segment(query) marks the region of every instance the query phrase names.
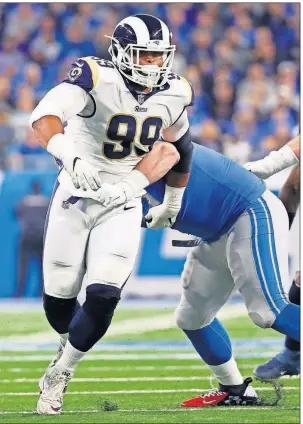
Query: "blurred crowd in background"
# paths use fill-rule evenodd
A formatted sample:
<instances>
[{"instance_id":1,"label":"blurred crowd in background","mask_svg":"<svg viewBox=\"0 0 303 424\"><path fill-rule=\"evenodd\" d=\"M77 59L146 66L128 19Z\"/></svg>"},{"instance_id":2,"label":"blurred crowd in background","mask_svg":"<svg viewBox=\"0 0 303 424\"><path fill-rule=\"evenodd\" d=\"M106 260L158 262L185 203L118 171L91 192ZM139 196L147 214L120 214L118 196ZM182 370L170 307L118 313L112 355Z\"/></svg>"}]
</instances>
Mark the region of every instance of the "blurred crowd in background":
<instances>
[{"instance_id":1,"label":"blurred crowd in background","mask_svg":"<svg viewBox=\"0 0 303 424\"><path fill-rule=\"evenodd\" d=\"M37 143L28 125L30 113L45 93L64 78L72 62L78 57L95 56L110 59L108 52L109 40L103 35L111 35L116 24L126 16L138 13L154 14L166 22L173 34L173 41L177 46L173 71L186 77L194 86L196 94L196 105L188 109L194 141L216 150L241 163L263 157L271 150L280 148L291 138L298 124L300 87L299 75L300 33L300 3L243 3L239 4L191 3L164 4L148 3L94 3L66 4L54 2L50 4L0 3L0 169L18 171L29 169L48 170L54 169L52 158Z\"/></svg>"}]
</instances>

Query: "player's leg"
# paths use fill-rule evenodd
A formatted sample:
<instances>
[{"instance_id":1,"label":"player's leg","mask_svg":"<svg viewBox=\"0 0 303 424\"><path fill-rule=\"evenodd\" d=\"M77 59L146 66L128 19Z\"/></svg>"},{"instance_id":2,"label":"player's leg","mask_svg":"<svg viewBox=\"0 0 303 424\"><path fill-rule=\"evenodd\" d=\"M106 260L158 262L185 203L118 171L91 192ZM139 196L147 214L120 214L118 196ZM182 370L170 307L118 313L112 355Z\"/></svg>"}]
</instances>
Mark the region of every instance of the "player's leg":
<instances>
[{"instance_id":1,"label":"player's leg","mask_svg":"<svg viewBox=\"0 0 303 424\"><path fill-rule=\"evenodd\" d=\"M85 270L85 252L89 233L88 218L84 211L86 199L79 199L77 203L68 205L63 203L71 196L58 186L54 192L46 221L43 261L43 271L44 283L43 304L46 316L51 326L60 335L60 345L56 355L50 364L45 374L40 380L39 386L42 394L37 405L37 412L43 414L58 413L61 408L62 401L51 403L49 395L49 389L53 383L47 376L61 357L68 335L68 327L78 307L77 297L80 291ZM69 374L61 378L60 383L64 388L69 378Z\"/></svg>"},{"instance_id":2,"label":"player's leg","mask_svg":"<svg viewBox=\"0 0 303 424\"><path fill-rule=\"evenodd\" d=\"M251 208L240 217L229 234L227 246L228 263L236 286L243 296L250 317L255 324L263 328L272 328L298 341L300 334L299 320L300 316L300 308L296 305L290 303L283 289L289 278L288 269L288 219L285 209L279 199L267 190Z\"/></svg>"},{"instance_id":3,"label":"player's leg","mask_svg":"<svg viewBox=\"0 0 303 424\"><path fill-rule=\"evenodd\" d=\"M54 191L46 221L45 230L43 258L43 273L44 285L43 304L46 316L51 326L61 337L63 345L67 338L68 327L73 316L79 305L77 299L85 272L85 257L86 247L89 233L88 220L88 216L84 213L86 199L79 199L75 204L70 204L62 203L70 197L69 193L65 192L60 186L56 186Z\"/></svg>"},{"instance_id":4,"label":"player's leg","mask_svg":"<svg viewBox=\"0 0 303 424\"><path fill-rule=\"evenodd\" d=\"M254 375L261 380L271 380L276 379L284 375L298 375L300 372L300 343L290 337L287 336L285 340L285 345L283 350L264 364L257 367L254 371ZM292 283L289 293L289 301L297 305L300 305L300 272L298 272L295 279Z\"/></svg>"},{"instance_id":5,"label":"player's leg","mask_svg":"<svg viewBox=\"0 0 303 424\"><path fill-rule=\"evenodd\" d=\"M299 374L300 370L300 343L287 336L284 349L264 364L257 367L254 372L257 378L269 380L278 378L283 375L288 375ZM300 198L300 166L298 165L292 169L292 170L281 190L279 197L286 209L289 219L289 226L291 227L293 221L299 206ZM289 292L289 298L290 302L300 306L300 278L298 272Z\"/></svg>"},{"instance_id":6,"label":"player's leg","mask_svg":"<svg viewBox=\"0 0 303 424\"><path fill-rule=\"evenodd\" d=\"M69 338L62 355L57 364L60 367L72 373L76 366L85 354L105 334L111 322L116 307L120 299L121 291L129 276L134 265L140 239L142 213L141 200L137 198L127 210L122 208L120 212L116 213L104 220L104 219L91 230L86 256L88 285L86 291L86 299L83 305L74 316L69 326Z\"/></svg>"},{"instance_id":7,"label":"player's leg","mask_svg":"<svg viewBox=\"0 0 303 424\"><path fill-rule=\"evenodd\" d=\"M182 403L183 407L191 407L196 406L200 407L221 404L228 400L230 395L244 396L249 381L244 381L232 355L232 347L228 334L223 326L215 316L228 299L234 289L234 283L227 265L225 253L226 238L224 237L219 241L210 245L203 244L191 250L187 258L182 276L182 295L180 303L176 310L176 318L177 326L183 330L200 356L208 365L219 382L219 390L203 396L196 397ZM256 402L255 392L251 392L252 401Z\"/></svg>"}]
</instances>

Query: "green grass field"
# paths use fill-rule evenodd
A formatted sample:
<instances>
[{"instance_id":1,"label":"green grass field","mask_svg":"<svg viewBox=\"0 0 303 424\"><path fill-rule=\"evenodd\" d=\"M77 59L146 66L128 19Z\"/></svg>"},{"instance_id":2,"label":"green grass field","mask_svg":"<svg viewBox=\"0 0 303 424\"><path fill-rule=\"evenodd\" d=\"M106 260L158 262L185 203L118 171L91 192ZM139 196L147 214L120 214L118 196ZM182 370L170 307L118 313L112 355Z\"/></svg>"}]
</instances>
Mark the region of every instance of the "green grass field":
<instances>
[{"instance_id":1,"label":"green grass field","mask_svg":"<svg viewBox=\"0 0 303 424\"><path fill-rule=\"evenodd\" d=\"M181 331L174 328L171 307L165 308L150 308L118 309L112 327L102 343L88 355L79 366L64 398L64 413L59 416L38 416L33 414L38 397L38 381L55 351L56 336L50 330L42 312L0 312L0 422L45 423L220 423L299 423L299 378L290 378L281 380L282 390L282 398L278 406L247 407L195 409L184 409L179 406L181 401L194 396L211 387L209 370L189 346ZM243 376L252 376L253 367L267 359L269 355L279 350L284 340L272 330L262 330L253 326L245 315L241 307L236 314L234 305L225 311L224 321L234 343L235 351ZM253 384L262 400L267 404L275 401L276 395L272 386L257 382ZM211 382L216 386L214 378Z\"/></svg>"}]
</instances>

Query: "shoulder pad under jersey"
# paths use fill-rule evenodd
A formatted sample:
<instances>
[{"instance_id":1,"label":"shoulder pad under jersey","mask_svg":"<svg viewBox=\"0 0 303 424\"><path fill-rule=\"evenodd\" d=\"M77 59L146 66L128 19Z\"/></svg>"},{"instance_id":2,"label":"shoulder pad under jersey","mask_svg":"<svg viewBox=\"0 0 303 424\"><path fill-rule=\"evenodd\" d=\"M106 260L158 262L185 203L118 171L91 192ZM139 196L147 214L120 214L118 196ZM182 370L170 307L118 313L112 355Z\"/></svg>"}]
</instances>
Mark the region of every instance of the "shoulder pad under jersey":
<instances>
[{"instance_id":1,"label":"shoulder pad under jersey","mask_svg":"<svg viewBox=\"0 0 303 424\"><path fill-rule=\"evenodd\" d=\"M75 85L79 86L87 92L91 92L90 91L97 86L99 75L99 67L108 68L115 68L112 62L92 56L80 58L73 63L66 77L62 82L66 82Z\"/></svg>"},{"instance_id":2,"label":"shoulder pad under jersey","mask_svg":"<svg viewBox=\"0 0 303 424\"><path fill-rule=\"evenodd\" d=\"M185 78L173 73L170 73L168 77L168 81L170 85L172 91L177 93L177 95L181 95L184 99L184 107L190 106L194 105L195 100L195 96L194 89L191 83Z\"/></svg>"}]
</instances>

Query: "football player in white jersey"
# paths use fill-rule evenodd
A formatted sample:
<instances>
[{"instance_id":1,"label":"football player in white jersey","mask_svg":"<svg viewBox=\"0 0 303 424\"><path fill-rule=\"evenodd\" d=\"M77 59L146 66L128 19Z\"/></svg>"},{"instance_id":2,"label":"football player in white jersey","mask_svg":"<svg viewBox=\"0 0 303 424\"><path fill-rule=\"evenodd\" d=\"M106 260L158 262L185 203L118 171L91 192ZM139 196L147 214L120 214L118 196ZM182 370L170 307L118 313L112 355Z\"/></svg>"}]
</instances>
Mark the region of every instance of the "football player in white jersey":
<instances>
[{"instance_id":1,"label":"football player in white jersey","mask_svg":"<svg viewBox=\"0 0 303 424\"><path fill-rule=\"evenodd\" d=\"M149 15L135 15L122 20L117 26L111 38L110 51L112 62L94 57L81 58L74 63L66 79L46 94L32 114L31 123L39 141L56 159L61 168L52 199L46 226L43 262L44 284L44 308L49 324L61 335L61 347L40 382L41 395L37 407L38 414L58 414L62 411L63 394L76 366L85 354L107 331L122 290L132 270L139 243L142 212L141 199L145 187L167 173L165 197L161 208L156 208L150 218L149 227L154 228L173 225L180 208L183 194L189 177L192 149L186 109L193 101L193 89L185 79L171 72L175 47L171 42L171 35L167 27L161 20ZM85 303L80 308L77 299L85 272L88 280ZM140 166L140 160L148 151L151 159L147 168ZM173 142L176 149L167 143L158 143L151 149L160 136L166 141Z\"/></svg>"}]
</instances>

